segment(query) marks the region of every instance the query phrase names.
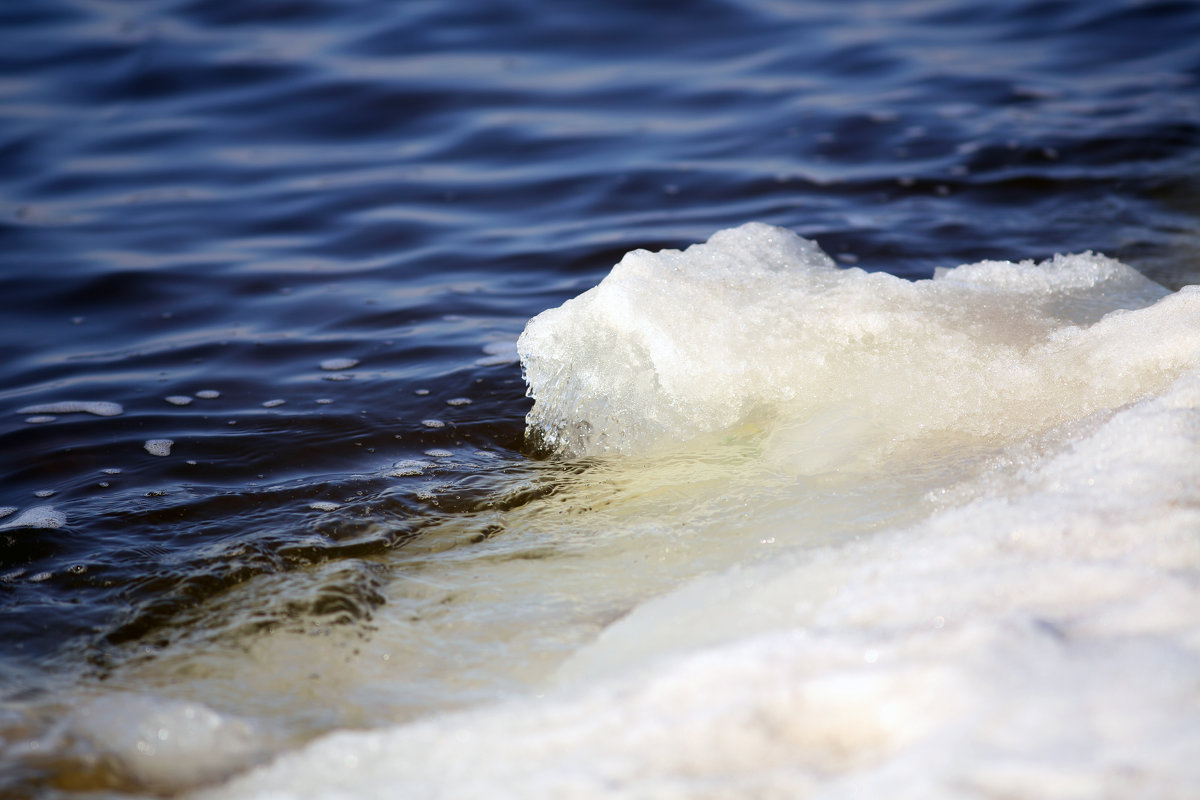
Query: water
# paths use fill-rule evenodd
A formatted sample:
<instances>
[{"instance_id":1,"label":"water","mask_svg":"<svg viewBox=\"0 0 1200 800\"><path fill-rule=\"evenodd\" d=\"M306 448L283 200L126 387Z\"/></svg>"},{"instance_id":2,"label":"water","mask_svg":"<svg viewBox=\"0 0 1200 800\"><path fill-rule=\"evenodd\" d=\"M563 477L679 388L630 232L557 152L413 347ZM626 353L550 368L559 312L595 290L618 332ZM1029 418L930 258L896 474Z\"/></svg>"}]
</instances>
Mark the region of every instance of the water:
<instances>
[{"instance_id":1,"label":"water","mask_svg":"<svg viewBox=\"0 0 1200 800\"><path fill-rule=\"evenodd\" d=\"M694 796L913 795L1188 796L1197 741L1197 414L1194 294L1167 294L1200 281L1200 7L1188 2L708 2L677 12L629 4L437 3L18 0L0 7L0 454L0 794L21 798L122 797L210 790L217 797L351 793L360 796ZM907 284L862 276L807 342L832 365L820 378L842 401L803 409L771 399L800 380L770 366L794 341L763 342L779 316L739 339L736 296L711 291L680 307L673 283L638 315L696 335L709 377L676 393L666 428L651 401L613 403L618 427L669 432L582 457L547 457L525 436L526 392L516 342L530 318L596 286L627 251L686 247L754 219L812 238L837 265L916 281L961 264L1093 251L1120 260L1165 289L1070 288L1019 270L1014 284L910 305ZM866 313L895 370L818 343ZM608 371L622 327L586 361L567 359L562 381ZM715 407L751 398L739 413L712 425L706 392L730 374L744 375ZM297 754L225 788L218 782L282 753Z\"/></svg>"}]
</instances>

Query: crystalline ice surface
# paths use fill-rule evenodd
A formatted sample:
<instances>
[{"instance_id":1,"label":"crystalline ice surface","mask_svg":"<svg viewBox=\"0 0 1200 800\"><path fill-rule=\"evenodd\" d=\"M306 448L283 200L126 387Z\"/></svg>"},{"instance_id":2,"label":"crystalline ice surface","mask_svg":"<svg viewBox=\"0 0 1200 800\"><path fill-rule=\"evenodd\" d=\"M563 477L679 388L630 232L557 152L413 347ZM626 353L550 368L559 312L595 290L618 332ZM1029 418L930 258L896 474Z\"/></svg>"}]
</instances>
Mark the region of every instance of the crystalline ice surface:
<instances>
[{"instance_id":1,"label":"crystalline ice surface","mask_svg":"<svg viewBox=\"0 0 1200 800\"><path fill-rule=\"evenodd\" d=\"M642 452L765 417L784 419L788 424L845 428L851 437L870 437L868 427L899 444L935 429L979 437L1027 431L1129 401L1145 392L1158 374L1157 388L1187 356L1190 338L1181 333L1160 342L1144 325L1116 318L1099 322L1108 311L1147 306L1168 292L1115 261L1092 254L1058 257L1046 264L994 262L941 271L933 280L912 282L886 274L839 268L813 243L782 229L755 223L714 235L708 242L680 251L630 252L597 287L531 320L518 343L534 406L528 417L529 431L550 451L568 455ZM880 442L852 442L868 456ZM1113 382L1114 363L1122 362L1121 380ZM1119 345L1126 327L1133 339Z\"/></svg>"}]
</instances>

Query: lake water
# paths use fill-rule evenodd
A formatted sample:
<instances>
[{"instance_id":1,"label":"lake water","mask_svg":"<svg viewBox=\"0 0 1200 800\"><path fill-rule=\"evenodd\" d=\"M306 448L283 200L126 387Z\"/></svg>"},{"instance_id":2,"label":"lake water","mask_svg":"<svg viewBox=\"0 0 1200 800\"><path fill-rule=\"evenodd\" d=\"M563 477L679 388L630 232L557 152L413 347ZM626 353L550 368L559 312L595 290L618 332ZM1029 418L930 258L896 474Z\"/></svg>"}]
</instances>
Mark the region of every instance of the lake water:
<instances>
[{"instance_id":1,"label":"lake water","mask_svg":"<svg viewBox=\"0 0 1200 800\"><path fill-rule=\"evenodd\" d=\"M0 791L12 798L680 797L1192 797L1200 771L1200 291L1200 164L1200 4L1165 0L809 2L711 0L656 11L645 4L292 0L10 0L0 10Z\"/></svg>"}]
</instances>

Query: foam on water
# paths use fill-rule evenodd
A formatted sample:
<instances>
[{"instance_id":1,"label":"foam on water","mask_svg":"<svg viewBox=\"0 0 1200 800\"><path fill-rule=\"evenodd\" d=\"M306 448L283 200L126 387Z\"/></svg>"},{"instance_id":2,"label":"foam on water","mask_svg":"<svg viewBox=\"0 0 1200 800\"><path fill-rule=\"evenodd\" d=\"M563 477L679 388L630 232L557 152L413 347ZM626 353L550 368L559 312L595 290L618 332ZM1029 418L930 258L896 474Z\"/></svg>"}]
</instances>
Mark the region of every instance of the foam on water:
<instances>
[{"instance_id":1,"label":"foam on water","mask_svg":"<svg viewBox=\"0 0 1200 800\"><path fill-rule=\"evenodd\" d=\"M31 528L54 529L63 527L66 523L66 515L52 506L42 505L28 508L17 516L0 524L0 530L27 527Z\"/></svg>"},{"instance_id":2,"label":"foam on water","mask_svg":"<svg viewBox=\"0 0 1200 800\"><path fill-rule=\"evenodd\" d=\"M108 401L63 401L52 403L32 405L19 409L18 413L25 414L46 414L51 415L58 414L87 413L99 416L118 416L124 413L123 405Z\"/></svg>"},{"instance_id":3,"label":"foam on water","mask_svg":"<svg viewBox=\"0 0 1200 800\"><path fill-rule=\"evenodd\" d=\"M563 454L623 453L566 473L556 493L493 515L505 534L421 574L421 583L447 589L426 645L470 632L496 672L528 660L533 691L503 702L371 730L330 734L201 797L735 797L1188 796L1200 782L1196 692L1200 665L1200 290L1169 293L1111 259L1089 254L1056 258L1044 264L992 262L957 268L918 283L836 267L816 246L778 229L752 224L682 253L631 253L598 288L530 322L520 346L535 403L529 419L535 439ZM397 646L418 631L411 611L380 613L373 647Z\"/></svg>"},{"instance_id":4,"label":"foam on water","mask_svg":"<svg viewBox=\"0 0 1200 800\"><path fill-rule=\"evenodd\" d=\"M321 361L319 365L322 370L331 371L338 371L352 368L358 365L359 361L353 358L343 357L341 358L332 358Z\"/></svg>"},{"instance_id":5,"label":"foam on water","mask_svg":"<svg viewBox=\"0 0 1200 800\"><path fill-rule=\"evenodd\" d=\"M150 454L155 456L164 457L169 455L174 444L174 441L169 439L151 439L144 442L144 449Z\"/></svg>"},{"instance_id":6,"label":"foam on water","mask_svg":"<svg viewBox=\"0 0 1200 800\"><path fill-rule=\"evenodd\" d=\"M428 463L414 460L405 460L396 463L383 474L392 477L406 477L420 475L429 466Z\"/></svg>"}]
</instances>

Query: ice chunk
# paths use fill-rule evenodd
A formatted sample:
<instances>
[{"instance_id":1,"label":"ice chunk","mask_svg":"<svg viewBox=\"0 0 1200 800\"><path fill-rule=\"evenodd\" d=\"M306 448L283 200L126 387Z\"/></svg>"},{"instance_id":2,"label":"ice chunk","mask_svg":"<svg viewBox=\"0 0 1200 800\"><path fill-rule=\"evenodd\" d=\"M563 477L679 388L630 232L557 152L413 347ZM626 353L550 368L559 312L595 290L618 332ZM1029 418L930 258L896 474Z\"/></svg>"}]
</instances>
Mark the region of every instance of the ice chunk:
<instances>
[{"instance_id":1,"label":"ice chunk","mask_svg":"<svg viewBox=\"0 0 1200 800\"><path fill-rule=\"evenodd\" d=\"M268 751L268 737L264 731L249 721L218 712L202 704L138 694L112 694L92 700L74 710L66 722L70 732L89 742L104 759L113 763L124 776L150 791L163 794L223 778L264 758Z\"/></svg>"},{"instance_id":2,"label":"ice chunk","mask_svg":"<svg viewBox=\"0 0 1200 800\"><path fill-rule=\"evenodd\" d=\"M507 701L328 735L202 795L210 798L559 797L1047 797L1190 797L1200 781L1200 728L1195 723L1200 630L1200 289L1170 294L1108 258L1087 254L1034 263L987 262L915 282L836 267L813 246L779 229L749 225L682 253L631 254L600 287L531 322L521 345L535 405L530 425L556 453L631 453L634 458L590 458L584 465L537 461L481 522L498 531L446 561L423 563L436 614L412 614L414 593L375 615L374 644L405 655L405 681L428 672L445 708L503 695ZM434 503L444 490L428 484L415 498ZM393 660L372 690L396 684ZM321 645L305 638L301 669Z\"/></svg>"},{"instance_id":3,"label":"ice chunk","mask_svg":"<svg viewBox=\"0 0 1200 800\"><path fill-rule=\"evenodd\" d=\"M1146 324L1154 317L1197 316L1200 299L1186 293L1162 310L1145 309L1139 322L1122 323L1105 317L1118 309L1142 309L1169 293L1118 262L1096 255L1059 256L1045 264L989 262L939 272L936 279L912 282L886 274L839 268L813 243L779 228L752 222L682 251L631 252L595 288L530 320L518 344L533 406L526 421L533 446L564 455L639 453L747 425L778 437L799 471L835 469L849 457L867 460L935 431L976 440L1018 435L1103 408L1112 408L1164 387L1200 348L1200 329L1167 322L1155 336ZM1117 327L1133 339L1115 347Z\"/></svg>"},{"instance_id":4,"label":"ice chunk","mask_svg":"<svg viewBox=\"0 0 1200 800\"><path fill-rule=\"evenodd\" d=\"M1132 309L1149 306L1167 294L1164 288L1117 261L1102 255L1088 252L1071 256L1058 255L1044 263L1024 262L987 261L951 269L936 269L934 279L950 285L986 288L1009 295L1016 301L1033 303L1037 313L1080 324L1091 324L1115 308Z\"/></svg>"}]
</instances>

